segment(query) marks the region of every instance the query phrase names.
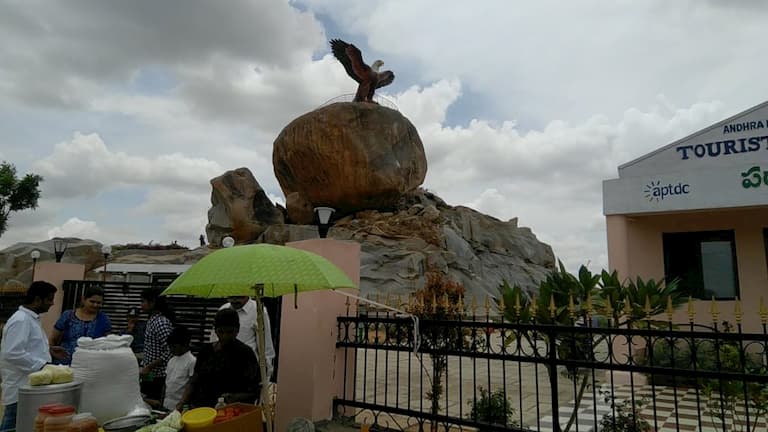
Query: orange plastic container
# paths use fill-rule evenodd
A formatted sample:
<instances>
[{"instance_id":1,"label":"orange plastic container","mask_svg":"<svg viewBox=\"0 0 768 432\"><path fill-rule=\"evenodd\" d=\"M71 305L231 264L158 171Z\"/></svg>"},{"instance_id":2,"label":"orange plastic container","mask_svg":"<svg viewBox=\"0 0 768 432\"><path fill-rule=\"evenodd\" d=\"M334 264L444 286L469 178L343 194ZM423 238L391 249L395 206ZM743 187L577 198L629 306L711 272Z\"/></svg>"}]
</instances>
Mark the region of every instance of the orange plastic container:
<instances>
[{"instance_id":1,"label":"orange plastic container","mask_svg":"<svg viewBox=\"0 0 768 432\"><path fill-rule=\"evenodd\" d=\"M94 416L89 413L82 413L73 416L71 421L66 428L67 432L99 432L99 428L97 420Z\"/></svg>"},{"instance_id":2,"label":"orange plastic container","mask_svg":"<svg viewBox=\"0 0 768 432\"><path fill-rule=\"evenodd\" d=\"M225 406L223 410L223 416L221 416L219 422L195 430L195 432L263 432L262 413L261 407L249 404L238 403L234 403ZM228 407L232 411L239 410L239 415L232 417L226 417Z\"/></svg>"},{"instance_id":3,"label":"orange plastic container","mask_svg":"<svg viewBox=\"0 0 768 432\"><path fill-rule=\"evenodd\" d=\"M67 432L67 428L71 421L75 413L75 408L72 406L60 406L51 408L48 411L48 416L44 421L44 432Z\"/></svg>"},{"instance_id":4,"label":"orange plastic container","mask_svg":"<svg viewBox=\"0 0 768 432\"><path fill-rule=\"evenodd\" d=\"M34 425L34 432L44 432L44 424L45 420L49 415L49 410L56 407L63 406L61 404L55 403L53 404L49 404L43 405L38 408L38 413L35 418Z\"/></svg>"}]
</instances>

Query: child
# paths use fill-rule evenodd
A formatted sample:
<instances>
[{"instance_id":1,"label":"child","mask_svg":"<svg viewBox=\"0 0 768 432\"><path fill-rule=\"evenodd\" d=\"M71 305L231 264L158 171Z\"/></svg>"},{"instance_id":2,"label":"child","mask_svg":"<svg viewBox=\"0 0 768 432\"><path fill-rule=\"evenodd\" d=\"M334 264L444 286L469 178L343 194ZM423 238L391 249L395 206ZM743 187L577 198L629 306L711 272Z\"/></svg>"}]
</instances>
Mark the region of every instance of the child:
<instances>
[{"instance_id":1,"label":"child","mask_svg":"<svg viewBox=\"0 0 768 432\"><path fill-rule=\"evenodd\" d=\"M190 335L186 328L176 326L169 336L167 341L170 350L173 356L168 362L166 369L165 390L164 389L163 407L169 410L181 410L180 402L184 393L185 389L194 373L196 361L195 356L189 351Z\"/></svg>"}]
</instances>

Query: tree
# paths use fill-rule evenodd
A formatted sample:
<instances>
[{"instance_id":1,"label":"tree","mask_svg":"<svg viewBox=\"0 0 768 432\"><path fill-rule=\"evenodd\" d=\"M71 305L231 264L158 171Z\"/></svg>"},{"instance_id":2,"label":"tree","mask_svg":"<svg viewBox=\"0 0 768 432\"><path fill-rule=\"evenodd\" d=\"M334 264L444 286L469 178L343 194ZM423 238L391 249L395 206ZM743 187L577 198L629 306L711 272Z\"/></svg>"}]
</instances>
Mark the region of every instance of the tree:
<instances>
[{"instance_id":1,"label":"tree","mask_svg":"<svg viewBox=\"0 0 768 432\"><path fill-rule=\"evenodd\" d=\"M438 270L430 268L425 275L425 285L414 293L415 303L407 308L407 311L423 320L436 321L451 321L460 320L463 312L460 305L465 292L464 286L457 282L451 280L444 274ZM449 328L439 325L427 325L421 321L421 335L423 345L431 350L429 354L432 364L432 375L430 379L430 389L425 396L430 402L430 413L436 416L440 409L440 400L444 392L442 380L447 370L448 362L448 355L443 352L447 350L458 349L464 344L463 335L460 328ZM432 421L430 431L437 432L437 421Z\"/></svg>"},{"instance_id":2,"label":"tree","mask_svg":"<svg viewBox=\"0 0 768 432\"><path fill-rule=\"evenodd\" d=\"M40 195L39 185L43 178L42 176L35 174L26 174L21 180L17 176L16 169L13 164L3 161L0 165L0 237L7 229L7 224L10 213L30 208L34 210L37 206Z\"/></svg>"}]
</instances>

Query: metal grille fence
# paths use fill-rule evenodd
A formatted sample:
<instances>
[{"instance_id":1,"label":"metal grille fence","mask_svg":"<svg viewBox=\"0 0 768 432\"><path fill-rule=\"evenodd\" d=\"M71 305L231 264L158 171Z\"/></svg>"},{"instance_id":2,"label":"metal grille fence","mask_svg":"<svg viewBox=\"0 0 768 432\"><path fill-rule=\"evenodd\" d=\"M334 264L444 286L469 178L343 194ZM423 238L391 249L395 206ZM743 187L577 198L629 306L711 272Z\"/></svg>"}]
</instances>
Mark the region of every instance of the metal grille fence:
<instances>
[{"instance_id":1,"label":"metal grille fence","mask_svg":"<svg viewBox=\"0 0 768 432\"><path fill-rule=\"evenodd\" d=\"M414 354L414 322L409 318L387 313L376 313L363 316L338 317L338 347L350 354L344 366L346 376L355 377L335 402L335 412L381 428L415 431L427 430L536 431L604 431L608 432L685 431L765 431L768 408L768 333L766 329L768 314L762 318L762 332L745 333L740 325L716 323L708 329L691 323L681 325L638 322L631 327L597 326L598 320L575 320L569 326L514 322L488 316L469 316L454 320L419 320L420 349Z\"/></svg>"},{"instance_id":2,"label":"metal grille fence","mask_svg":"<svg viewBox=\"0 0 768 432\"><path fill-rule=\"evenodd\" d=\"M92 281L65 281L63 285L64 297L63 310L71 309L77 306L84 291L90 286L98 286L104 288L104 299L102 310L109 316L115 333L119 333L126 328L128 311L132 308L140 309L142 291L148 289L160 289L166 287L170 282L160 283L112 282ZM178 296L168 297L168 303L176 316L176 323L187 328L192 336L192 351L196 353L204 343L208 341L209 333L213 326L213 320L218 308L227 300L219 299L206 299ZM140 315L140 319L146 320L146 316Z\"/></svg>"},{"instance_id":3,"label":"metal grille fence","mask_svg":"<svg viewBox=\"0 0 768 432\"><path fill-rule=\"evenodd\" d=\"M148 289L159 289L167 287L173 280L163 279L148 283L68 280L63 283L64 298L62 310L72 309L78 305L83 294L87 287L93 285L103 287L105 295L102 309L110 318L114 333L120 333L126 328L128 311L132 308L140 309L142 291ZM168 304L175 315L177 325L184 326L190 331L191 339L191 350L194 354L198 353L203 344L207 343L212 329L215 315L221 305L226 303L226 299L211 299L183 296L168 296ZM276 377L279 354L280 332L280 320L281 298L262 298L270 318L273 342L275 349L274 373ZM147 320L146 314L141 314L138 319Z\"/></svg>"}]
</instances>

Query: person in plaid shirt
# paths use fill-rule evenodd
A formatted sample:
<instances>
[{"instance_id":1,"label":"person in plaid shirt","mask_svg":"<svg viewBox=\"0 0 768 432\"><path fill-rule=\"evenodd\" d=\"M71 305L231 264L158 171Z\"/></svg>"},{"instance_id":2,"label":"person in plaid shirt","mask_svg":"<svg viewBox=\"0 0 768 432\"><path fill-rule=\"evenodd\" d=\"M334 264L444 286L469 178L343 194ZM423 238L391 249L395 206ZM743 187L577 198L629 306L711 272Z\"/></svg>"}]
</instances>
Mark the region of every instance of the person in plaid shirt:
<instances>
[{"instance_id":1,"label":"person in plaid shirt","mask_svg":"<svg viewBox=\"0 0 768 432\"><path fill-rule=\"evenodd\" d=\"M148 313L149 318L146 324L144 336L144 353L141 362L141 391L147 399L159 400L162 394L162 390L165 380L165 372L168 360L172 357L167 341L168 337L173 330L173 314L169 309L164 297L160 296L161 291L150 289L143 291L141 295L142 301L141 306L142 310Z\"/></svg>"}]
</instances>

